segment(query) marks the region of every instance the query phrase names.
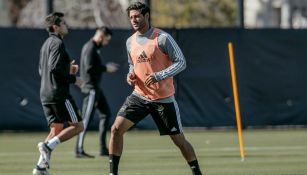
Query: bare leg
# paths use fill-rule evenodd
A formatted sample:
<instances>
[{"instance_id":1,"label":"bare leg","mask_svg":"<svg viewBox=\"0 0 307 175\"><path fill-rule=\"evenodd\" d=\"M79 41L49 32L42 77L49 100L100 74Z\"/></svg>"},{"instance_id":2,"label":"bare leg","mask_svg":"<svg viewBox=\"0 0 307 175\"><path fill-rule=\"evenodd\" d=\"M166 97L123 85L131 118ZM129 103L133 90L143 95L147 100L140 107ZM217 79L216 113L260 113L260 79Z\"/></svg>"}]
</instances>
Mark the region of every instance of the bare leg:
<instances>
[{"instance_id":1,"label":"bare leg","mask_svg":"<svg viewBox=\"0 0 307 175\"><path fill-rule=\"evenodd\" d=\"M50 132L46 139L45 140L46 148L50 149L51 152L56 146L57 145L69 139L83 131L83 127L84 129L82 121L77 123L68 123L71 125L63 130L63 124L59 123L52 123L50 126Z\"/></svg>"},{"instance_id":2,"label":"bare leg","mask_svg":"<svg viewBox=\"0 0 307 175\"><path fill-rule=\"evenodd\" d=\"M122 153L123 147L123 136L126 131L131 127L132 127L134 123L129 120L124 118L125 117L118 116L115 121L111 129L111 134L109 144L109 153L110 171L110 175L118 175L118 168L120 157Z\"/></svg>"},{"instance_id":3,"label":"bare leg","mask_svg":"<svg viewBox=\"0 0 307 175\"><path fill-rule=\"evenodd\" d=\"M122 154L123 146L123 136L126 131L135 124L129 120L124 118L125 117L118 116L115 121L111 129L111 134L109 144L109 154L111 154L119 156Z\"/></svg>"},{"instance_id":4,"label":"bare leg","mask_svg":"<svg viewBox=\"0 0 307 175\"><path fill-rule=\"evenodd\" d=\"M181 134L173 135L170 136L173 141L178 148L179 148L184 158L185 158L189 165L192 171L193 175L202 175L198 162L196 155L192 146L185 138L182 132Z\"/></svg>"},{"instance_id":5,"label":"bare leg","mask_svg":"<svg viewBox=\"0 0 307 175\"><path fill-rule=\"evenodd\" d=\"M63 129L64 125L61 123L52 123L50 126L50 131L48 135L45 140L45 142L46 142L60 133Z\"/></svg>"},{"instance_id":6,"label":"bare leg","mask_svg":"<svg viewBox=\"0 0 307 175\"><path fill-rule=\"evenodd\" d=\"M77 123L73 123L75 124L70 123L70 126L64 129L63 130L64 125L61 123L54 123L50 124L50 131L48 135L45 140L45 143L40 142L38 145L39 150L41 154L37 163L37 167L33 170L33 174L38 174L40 170L41 171L46 171L46 168L49 168L50 162L51 152L54 148L57 143L63 142L71 138L79 133L83 130L83 124L84 123L81 122ZM60 142L51 144L50 142L52 142L57 138Z\"/></svg>"},{"instance_id":7,"label":"bare leg","mask_svg":"<svg viewBox=\"0 0 307 175\"><path fill-rule=\"evenodd\" d=\"M79 122L77 123L70 123L69 122L70 126L62 130L57 136L61 142L63 142L69 139L83 131L84 128L83 123L84 122Z\"/></svg>"},{"instance_id":8,"label":"bare leg","mask_svg":"<svg viewBox=\"0 0 307 175\"><path fill-rule=\"evenodd\" d=\"M170 136L174 143L180 150L182 154L186 160L188 162L192 162L190 161L196 160L196 156L193 148L191 144L185 139L184 134L180 133L182 134L172 135Z\"/></svg>"}]
</instances>

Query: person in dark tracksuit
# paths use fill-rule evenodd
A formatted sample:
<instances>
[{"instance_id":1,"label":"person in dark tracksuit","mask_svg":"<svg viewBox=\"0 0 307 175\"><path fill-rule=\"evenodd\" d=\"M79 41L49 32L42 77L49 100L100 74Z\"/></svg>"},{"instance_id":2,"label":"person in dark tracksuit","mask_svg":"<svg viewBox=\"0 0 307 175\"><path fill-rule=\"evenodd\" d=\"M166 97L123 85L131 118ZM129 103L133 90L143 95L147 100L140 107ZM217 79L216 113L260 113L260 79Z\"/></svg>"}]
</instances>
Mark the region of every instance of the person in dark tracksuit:
<instances>
[{"instance_id":1,"label":"person in dark tracksuit","mask_svg":"<svg viewBox=\"0 0 307 175\"><path fill-rule=\"evenodd\" d=\"M79 134L77 139L75 151L75 156L78 158L93 158L94 156L89 154L84 151L84 141L86 132L89 125L93 118L95 113L95 109L98 109L100 122L99 123L99 131L100 153L101 156L108 156L108 150L106 144L106 134L108 129L109 121L111 115L109 106L103 92L100 88L100 83L103 71L110 73L114 72L118 69L118 65L112 62L106 64L102 64L100 56L100 47L107 45L111 39L112 31L108 28L104 26L96 29L95 35L84 45L82 50L80 64L80 75L83 82L81 88L82 92L86 94L86 96L83 101L82 114L83 122L85 127L84 131Z\"/></svg>"},{"instance_id":2,"label":"person in dark tracksuit","mask_svg":"<svg viewBox=\"0 0 307 175\"><path fill-rule=\"evenodd\" d=\"M39 69L39 73L41 77L40 96L42 105L50 130L48 135L43 142L39 142L37 146L40 153L40 156L35 168L33 170L33 175L49 175L47 168L50 168L50 157L52 152L58 144L70 139L74 136L79 134L84 129L81 116L78 113L77 107L69 92L69 85L74 84L81 86L82 82L81 79L75 76L78 70L78 66L71 60L65 48L63 40L64 36L68 34L68 28L65 22L64 15L63 13L55 12L46 17L45 21L49 36L44 43L40 52ZM68 123L68 127L64 127L64 123Z\"/></svg>"}]
</instances>

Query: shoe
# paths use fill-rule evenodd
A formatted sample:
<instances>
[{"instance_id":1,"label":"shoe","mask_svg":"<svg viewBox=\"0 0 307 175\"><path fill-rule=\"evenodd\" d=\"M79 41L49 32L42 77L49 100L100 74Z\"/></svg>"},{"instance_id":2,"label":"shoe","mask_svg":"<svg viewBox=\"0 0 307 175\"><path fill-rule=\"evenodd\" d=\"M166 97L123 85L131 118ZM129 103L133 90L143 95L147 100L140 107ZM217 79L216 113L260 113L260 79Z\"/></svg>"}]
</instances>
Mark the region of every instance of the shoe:
<instances>
[{"instance_id":1,"label":"shoe","mask_svg":"<svg viewBox=\"0 0 307 175\"><path fill-rule=\"evenodd\" d=\"M39 170L35 168L33 170L33 175L50 175L46 169L40 170Z\"/></svg>"},{"instance_id":2,"label":"shoe","mask_svg":"<svg viewBox=\"0 0 307 175\"><path fill-rule=\"evenodd\" d=\"M41 154L45 164L46 168L50 168L50 161L51 149L46 145L47 144L43 142L39 142L37 146L39 150L40 154Z\"/></svg>"},{"instance_id":3,"label":"shoe","mask_svg":"<svg viewBox=\"0 0 307 175\"><path fill-rule=\"evenodd\" d=\"M94 158L95 156L89 154L83 151L82 152L76 153L75 157L78 158Z\"/></svg>"},{"instance_id":4,"label":"shoe","mask_svg":"<svg viewBox=\"0 0 307 175\"><path fill-rule=\"evenodd\" d=\"M106 148L102 148L100 154L100 156L109 156L109 150Z\"/></svg>"}]
</instances>

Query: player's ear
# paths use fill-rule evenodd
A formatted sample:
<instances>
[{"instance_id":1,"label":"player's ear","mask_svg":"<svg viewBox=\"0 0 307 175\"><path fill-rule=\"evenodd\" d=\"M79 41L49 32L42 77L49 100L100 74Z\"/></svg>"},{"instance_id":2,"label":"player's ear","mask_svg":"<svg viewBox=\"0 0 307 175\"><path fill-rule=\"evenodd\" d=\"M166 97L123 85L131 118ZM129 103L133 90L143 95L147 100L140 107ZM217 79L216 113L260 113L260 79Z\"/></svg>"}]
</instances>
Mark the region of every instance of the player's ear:
<instances>
[{"instance_id":1,"label":"player's ear","mask_svg":"<svg viewBox=\"0 0 307 175\"><path fill-rule=\"evenodd\" d=\"M145 19L148 20L149 20L150 14L147 12L145 15Z\"/></svg>"},{"instance_id":2,"label":"player's ear","mask_svg":"<svg viewBox=\"0 0 307 175\"><path fill-rule=\"evenodd\" d=\"M55 31L53 32L58 31L59 27L58 25L52 25L53 31Z\"/></svg>"}]
</instances>

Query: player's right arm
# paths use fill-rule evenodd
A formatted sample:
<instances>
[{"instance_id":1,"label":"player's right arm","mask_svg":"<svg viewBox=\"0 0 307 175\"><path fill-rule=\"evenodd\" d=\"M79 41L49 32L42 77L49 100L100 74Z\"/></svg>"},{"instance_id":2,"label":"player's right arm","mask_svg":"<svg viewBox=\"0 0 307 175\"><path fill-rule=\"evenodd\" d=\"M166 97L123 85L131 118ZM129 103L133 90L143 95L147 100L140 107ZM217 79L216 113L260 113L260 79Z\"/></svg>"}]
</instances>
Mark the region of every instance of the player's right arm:
<instances>
[{"instance_id":1,"label":"player's right arm","mask_svg":"<svg viewBox=\"0 0 307 175\"><path fill-rule=\"evenodd\" d=\"M136 77L134 71L134 67L131 60L129 53L128 56L129 70L127 77L127 82L130 86L134 86L134 85L136 81Z\"/></svg>"},{"instance_id":2,"label":"player's right arm","mask_svg":"<svg viewBox=\"0 0 307 175\"><path fill-rule=\"evenodd\" d=\"M136 77L134 71L134 67L130 54L130 43L131 37L127 39L126 45L128 58L129 70L128 74L127 75L127 83L132 86L134 86L136 79Z\"/></svg>"}]
</instances>

